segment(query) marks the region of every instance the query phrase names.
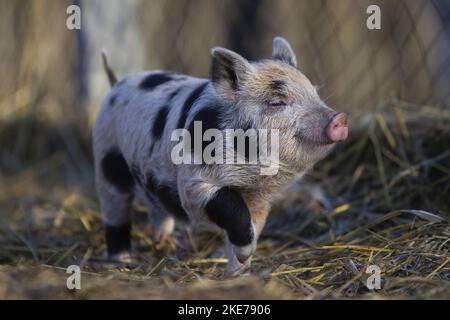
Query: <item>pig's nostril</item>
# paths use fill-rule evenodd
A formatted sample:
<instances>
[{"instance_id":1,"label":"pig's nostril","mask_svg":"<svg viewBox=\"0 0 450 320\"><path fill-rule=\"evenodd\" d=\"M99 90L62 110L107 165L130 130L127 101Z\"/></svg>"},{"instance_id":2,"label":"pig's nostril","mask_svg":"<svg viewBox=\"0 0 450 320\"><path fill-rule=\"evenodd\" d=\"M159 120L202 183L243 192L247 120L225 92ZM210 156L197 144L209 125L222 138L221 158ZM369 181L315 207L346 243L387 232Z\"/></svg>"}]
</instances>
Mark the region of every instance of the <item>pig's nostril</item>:
<instances>
[{"instance_id":1,"label":"pig's nostril","mask_svg":"<svg viewBox=\"0 0 450 320\"><path fill-rule=\"evenodd\" d=\"M326 132L328 138L331 142L335 142L342 141L346 140L348 136L348 118L346 114L344 113L340 113L333 117L333 118L327 127Z\"/></svg>"}]
</instances>

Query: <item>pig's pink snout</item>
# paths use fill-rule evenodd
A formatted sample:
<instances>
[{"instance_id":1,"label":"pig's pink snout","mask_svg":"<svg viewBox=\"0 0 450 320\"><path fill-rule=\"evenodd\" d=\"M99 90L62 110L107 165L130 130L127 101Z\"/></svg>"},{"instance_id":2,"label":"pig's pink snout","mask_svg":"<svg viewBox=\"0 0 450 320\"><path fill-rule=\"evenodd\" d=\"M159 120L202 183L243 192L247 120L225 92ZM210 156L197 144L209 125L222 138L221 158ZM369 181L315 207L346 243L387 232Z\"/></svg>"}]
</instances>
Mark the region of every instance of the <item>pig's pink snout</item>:
<instances>
[{"instance_id":1,"label":"pig's pink snout","mask_svg":"<svg viewBox=\"0 0 450 320\"><path fill-rule=\"evenodd\" d=\"M337 142L346 140L348 136L348 118L346 114L344 113L339 113L332 118L326 129L326 134L328 138L331 142Z\"/></svg>"}]
</instances>

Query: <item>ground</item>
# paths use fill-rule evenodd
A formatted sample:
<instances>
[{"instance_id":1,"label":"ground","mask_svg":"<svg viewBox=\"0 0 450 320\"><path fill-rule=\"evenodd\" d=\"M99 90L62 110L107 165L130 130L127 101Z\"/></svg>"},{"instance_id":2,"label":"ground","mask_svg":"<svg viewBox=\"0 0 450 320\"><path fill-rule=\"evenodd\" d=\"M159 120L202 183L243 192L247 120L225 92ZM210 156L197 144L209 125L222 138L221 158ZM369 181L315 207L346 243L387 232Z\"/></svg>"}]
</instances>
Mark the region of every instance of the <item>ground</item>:
<instances>
[{"instance_id":1,"label":"ground","mask_svg":"<svg viewBox=\"0 0 450 320\"><path fill-rule=\"evenodd\" d=\"M275 205L259 243L250 274L232 279L224 279L225 260L221 247L221 231L208 226L180 227L167 246L161 247L151 241L151 228L145 224L145 210L137 205L134 217L133 242L137 260L128 264L112 263L105 258L105 246L98 203L95 195L88 134L80 138L75 129L46 128L36 120L23 120L4 129L0 142L4 147L1 154L0 195L0 299L85 299L108 298L131 299L316 299L336 298L381 299L405 298L422 299L450 299L450 202L448 198L450 187L450 115L442 111L436 115L428 109L412 110L397 106L367 116L352 127L350 140L337 148L302 181L292 186L286 197ZM66 267L75 264L82 267L81 290L68 291ZM369 265L380 269L381 289L370 290L366 285L372 282L372 274L366 272ZM23 138L27 147L20 148Z\"/></svg>"}]
</instances>

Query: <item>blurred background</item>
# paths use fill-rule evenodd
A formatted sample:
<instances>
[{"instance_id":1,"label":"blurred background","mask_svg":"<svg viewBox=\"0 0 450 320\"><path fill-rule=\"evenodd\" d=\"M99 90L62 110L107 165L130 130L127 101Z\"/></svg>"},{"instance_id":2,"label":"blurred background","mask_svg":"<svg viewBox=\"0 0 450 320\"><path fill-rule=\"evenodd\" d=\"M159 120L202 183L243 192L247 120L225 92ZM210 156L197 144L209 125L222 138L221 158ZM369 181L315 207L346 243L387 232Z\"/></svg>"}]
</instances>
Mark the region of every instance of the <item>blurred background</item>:
<instances>
[{"instance_id":1,"label":"blurred background","mask_svg":"<svg viewBox=\"0 0 450 320\"><path fill-rule=\"evenodd\" d=\"M210 49L215 46L224 46L240 53L252 60L270 57L272 38L278 34L288 39L297 53L301 70L317 85L321 87L321 93L330 106L358 118L395 100L415 105L428 105L448 110L450 103L450 2L445 0L352 1L242 0L209 1L205 0L109 0L64 1L42 0L1 1L0 6L1 29L0 66L2 77L0 84L0 121L5 124L23 117L37 117L49 126L66 122L76 123L83 133L88 131L108 86L99 58L101 49L107 49L111 65L120 77L144 69L166 69L208 78L210 65ZM66 8L73 3L81 7L81 31L67 30L66 25ZM367 7L376 3L381 9L381 30L366 29ZM15 151L31 148L29 139L34 139L33 135L22 133L23 138L14 146ZM19 164L6 157L5 167Z\"/></svg>"},{"instance_id":2,"label":"blurred background","mask_svg":"<svg viewBox=\"0 0 450 320\"><path fill-rule=\"evenodd\" d=\"M320 89L321 96L334 109L347 112L351 118L350 141L337 148L328 160L318 166L292 194L277 210L286 214L269 222L266 233L270 239L294 233L286 245L305 245L298 238L310 235L314 241L335 241L338 236L395 209L418 209L450 217L450 45L450 1L446 0L170 0L0 0L0 249L0 262L15 263L24 256L38 262L61 266L71 256L86 257L93 243L95 250L104 249L99 212L93 185L91 130L98 108L110 87L101 65L100 53L102 48L107 49L110 64L119 78L142 69L165 69L201 77L209 76L211 47L221 46L231 49L252 60L270 57L273 37L282 35L290 42L299 59L299 67ZM449 225L443 229L428 231L421 239L428 241L436 236L436 246L448 252L431 262L422 256L413 265L414 275L430 273L448 258ZM366 28L367 7L374 4L381 8L381 30L370 30ZM81 30L68 30L66 25L68 5L81 6ZM450 278L449 268L442 266L432 277ZM360 241L374 245L379 241L369 236ZM141 241L151 241L143 235L136 236ZM2 280L0 272L0 299L2 294ZM412 247L422 243L416 239ZM70 249L74 241L78 248Z\"/></svg>"}]
</instances>

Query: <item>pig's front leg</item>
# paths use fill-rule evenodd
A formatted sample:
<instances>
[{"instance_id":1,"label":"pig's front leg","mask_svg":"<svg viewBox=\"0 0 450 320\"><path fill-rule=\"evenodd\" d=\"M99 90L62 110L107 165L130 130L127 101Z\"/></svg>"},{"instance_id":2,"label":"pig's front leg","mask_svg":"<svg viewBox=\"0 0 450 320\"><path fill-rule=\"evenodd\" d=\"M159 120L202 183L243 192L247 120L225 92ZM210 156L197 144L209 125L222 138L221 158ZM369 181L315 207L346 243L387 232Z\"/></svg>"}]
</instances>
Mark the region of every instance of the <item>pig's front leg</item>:
<instances>
[{"instance_id":1,"label":"pig's front leg","mask_svg":"<svg viewBox=\"0 0 450 320\"><path fill-rule=\"evenodd\" d=\"M256 249L257 241L262 230L265 224L268 213L268 210L257 210L250 213L251 217L252 224L254 237L253 243L254 243L251 253L248 258L244 261L240 261L237 257L235 250L237 251L240 256L246 256L245 252L248 248L237 247L233 245L227 236L225 237L226 243L226 253L228 261L226 274L224 275L227 277L232 277L237 275L242 274L249 270L251 263L253 253Z\"/></svg>"},{"instance_id":2,"label":"pig's front leg","mask_svg":"<svg viewBox=\"0 0 450 320\"><path fill-rule=\"evenodd\" d=\"M205 207L205 213L208 215L209 219L223 229L226 233L226 244L228 263L227 271L230 275L241 272L246 267L250 266L251 257L256 248L258 234L257 229L252 221L251 215L246 203L240 193L236 190L230 187L225 187L218 190L208 201Z\"/></svg>"},{"instance_id":3,"label":"pig's front leg","mask_svg":"<svg viewBox=\"0 0 450 320\"><path fill-rule=\"evenodd\" d=\"M213 183L208 182L212 180L201 176L196 176L194 172L182 172L179 176L179 187L181 199L184 208L193 215L197 212L206 215L210 221L214 223L225 231L227 240L227 256L229 260L228 267L229 273L242 270L242 266L249 266L252 255L256 249L257 239L266 219L261 219L261 215L257 214L253 217L242 195L238 189L233 187L219 187ZM188 177L183 179L180 177Z\"/></svg>"},{"instance_id":4,"label":"pig's front leg","mask_svg":"<svg viewBox=\"0 0 450 320\"><path fill-rule=\"evenodd\" d=\"M249 269L251 265L251 256L243 263L239 261L234 250L234 245L230 241L227 235L225 237L225 242L226 256L228 261L225 274L224 273L225 278L234 277L246 273Z\"/></svg>"}]
</instances>

